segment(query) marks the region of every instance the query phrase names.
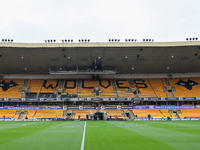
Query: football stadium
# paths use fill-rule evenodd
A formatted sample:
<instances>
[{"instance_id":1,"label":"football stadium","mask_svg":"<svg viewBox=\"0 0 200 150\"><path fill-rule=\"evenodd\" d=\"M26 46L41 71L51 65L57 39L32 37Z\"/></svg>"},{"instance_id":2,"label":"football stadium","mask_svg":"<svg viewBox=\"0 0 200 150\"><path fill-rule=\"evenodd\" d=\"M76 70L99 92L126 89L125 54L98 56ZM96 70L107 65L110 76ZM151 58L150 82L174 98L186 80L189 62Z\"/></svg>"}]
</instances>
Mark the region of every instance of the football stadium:
<instances>
[{"instance_id":1,"label":"football stadium","mask_svg":"<svg viewBox=\"0 0 200 150\"><path fill-rule=\"evenodd\" d=\"M51 41L44 43L16 43L3 40L0 44L0 119L0 149L74 149L72 150L132 149L200 149L200 144L200 48L200 41L170 42L153 42L148 39L144 39L144 42L136 42L127 38L123 43L116 39L110 39L110 42L89 42L89 40L81 39L77 42L73 42L51 43Z\"/></svg>"}]
</instances>

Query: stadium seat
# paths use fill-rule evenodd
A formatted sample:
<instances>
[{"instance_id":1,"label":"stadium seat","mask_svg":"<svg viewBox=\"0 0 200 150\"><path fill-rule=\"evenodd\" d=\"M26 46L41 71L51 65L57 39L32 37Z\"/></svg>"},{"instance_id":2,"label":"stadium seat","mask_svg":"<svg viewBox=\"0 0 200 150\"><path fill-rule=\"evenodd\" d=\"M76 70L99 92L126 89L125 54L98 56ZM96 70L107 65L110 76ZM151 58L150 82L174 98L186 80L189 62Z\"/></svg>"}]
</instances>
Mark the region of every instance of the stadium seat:
<instances>
[{"instance_id":1,"label":"stadium seat","mask_svg":"<svg viewBox=\"0 0 200 150\"><path fill-rule=\"evenodd\" d=\"M35 115L32 117L37 118L56 118L58 116L62 116L63 114L63 110L59 109L57 110L37 110Z\"/></svg>"},{"instance_id":2,"label":"stadium seat","mask_svg":"<svg viewBox=\"0 0 200 150\"><path fill-rule=\"evenodd\" d=\"M200 95L200 78L198 77L194 77L192 78L175 78L171 80L169 80L170 85L174 87L176 91L174 93L173 91L174 97L199 97Z\"/></svg>"},{"instance_id":3,"label":"stadium seat","mask_svg":"<svg viewBox=\"0 0 200 150\"><path fill-rule=\"evenodd\" d=\"M16 115L16 110L0 110L0 118L18 118L19 116L20 115Z\"/></svg>"},{"instance_id":4,"label":"stadium seat","mask_svg":"<svg viewBox=\"0 0 200 150\"><path fill-rule=\"evenodd\" d=\"M15 80L10 79L6 79L4 84L1 85L5 85L3 86L5 87L1 86L0 91L0 98L21 98L22 94L23 93L19 93L19 88L22 87L23 87L24 81L23 79L13 79ZM2 80L0 82L1 83L4 81ZM14 81L13 82L13 83L10 82ZM7 89L6 87L7 85Z\"/></svg>"}]
</instances>

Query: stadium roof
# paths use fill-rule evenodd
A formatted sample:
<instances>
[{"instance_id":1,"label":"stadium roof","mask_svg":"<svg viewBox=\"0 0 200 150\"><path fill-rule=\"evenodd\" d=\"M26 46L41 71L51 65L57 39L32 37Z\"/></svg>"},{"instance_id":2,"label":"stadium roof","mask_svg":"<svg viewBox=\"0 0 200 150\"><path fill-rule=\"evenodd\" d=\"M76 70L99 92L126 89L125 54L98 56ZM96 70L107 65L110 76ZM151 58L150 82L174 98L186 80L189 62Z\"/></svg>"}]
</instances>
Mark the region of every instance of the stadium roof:
<instances>
[{"instance_id":1,"label":"stadium roof","mask_svg":"<svg viewBox=\"0 0 200 150\"><path fill-rule=\"evenodd\" d=\"M76 70L77 68L80 70L86 70L92 66L92 63L97 62L101 64L101 70L115 70L121 74L140 74L163 73L185 73L200 72L200 41L192 41L190 42L119 42L97 43L15 43L1 42L0 45L0 73L7 74L48 74L50 67L52 71L53 70Z\"/></svg>"}]
</instances>

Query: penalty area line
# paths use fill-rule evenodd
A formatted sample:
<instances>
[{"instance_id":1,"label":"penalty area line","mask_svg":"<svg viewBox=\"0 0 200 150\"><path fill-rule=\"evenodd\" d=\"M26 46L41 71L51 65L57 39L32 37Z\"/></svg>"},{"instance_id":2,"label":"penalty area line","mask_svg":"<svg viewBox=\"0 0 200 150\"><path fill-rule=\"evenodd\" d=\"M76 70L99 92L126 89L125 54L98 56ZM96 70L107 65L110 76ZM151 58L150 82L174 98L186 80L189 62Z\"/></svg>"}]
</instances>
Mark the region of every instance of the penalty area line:
<instances>
[{"instance_id":1,"label":"penalty area line","mask_svg":"<svg viewBox=\"0 0 200 150\"><path fill-rule=\"evenodd\" d=\"M83 134L81 147L81 150L84 150L84 146L85 136L86 125L86 121L85 121Z\"/></svg>"}]
</instances>

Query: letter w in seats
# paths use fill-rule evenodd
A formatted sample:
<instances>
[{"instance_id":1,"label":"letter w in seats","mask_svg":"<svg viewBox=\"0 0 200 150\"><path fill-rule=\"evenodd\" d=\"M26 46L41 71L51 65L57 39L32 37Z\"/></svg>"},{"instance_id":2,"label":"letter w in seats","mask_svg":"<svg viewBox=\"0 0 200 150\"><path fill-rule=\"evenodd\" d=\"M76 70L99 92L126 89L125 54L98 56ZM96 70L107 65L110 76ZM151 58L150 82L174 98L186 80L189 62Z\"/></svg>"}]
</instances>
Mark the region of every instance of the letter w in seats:
<instances>
[{"instance_id":1,"label":"letter w in seats","mask_svg":"<svg viewBox=\"0 0 200 150\"><path fill-rule=\"evenodd\" d=\"M49 88L53 89L57 87L58 87L59 83L59 79L58 81L57 79L56 86L53 86L53 84L48 84L50 85L46 86L47 80L44 80L43 85L44 88L48 89Z\"/></svg>"}]
</instances>

